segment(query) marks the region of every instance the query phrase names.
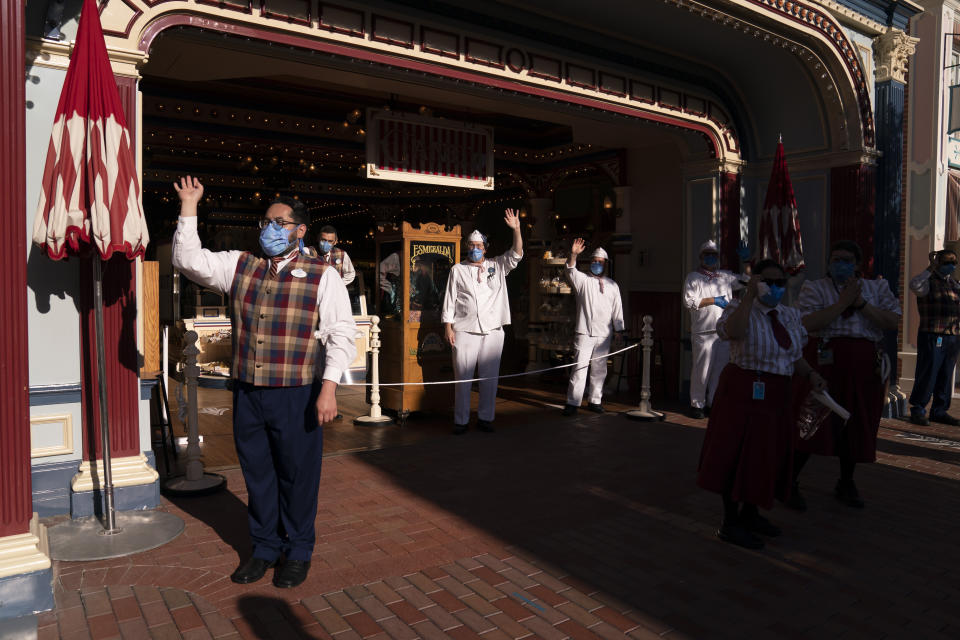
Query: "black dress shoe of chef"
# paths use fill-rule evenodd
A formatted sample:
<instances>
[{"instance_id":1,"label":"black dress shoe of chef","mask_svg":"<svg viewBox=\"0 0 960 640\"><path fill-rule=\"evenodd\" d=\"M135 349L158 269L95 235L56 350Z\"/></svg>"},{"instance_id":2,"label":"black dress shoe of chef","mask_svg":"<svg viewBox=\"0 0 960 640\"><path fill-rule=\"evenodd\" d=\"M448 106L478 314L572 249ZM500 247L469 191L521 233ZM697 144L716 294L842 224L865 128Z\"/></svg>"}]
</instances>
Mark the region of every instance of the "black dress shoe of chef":
<instances>
[{"instance_id":1,"label":"black dress shoe of chef","mask_svg":"<svg viewBox=\"0 0 960 640\"><path fill-rule=\"evenodd\" d=\"M948 414L944 413L943 414L933 415L930 416L929 421L947 425L952 426L960 426L960 420Z\"/></svg>"},{"instance_id":2,"label":"black dress shoe of chef","mask_svg":"<svg viewBox=\"0 0 960 640\"><path fill-rule=\"evenodd\" d=\"M467 432L469 426L465 424L454 424L452 432L455 435L461 435Z\"/></svg>"},{"instance_id":3,"label":"black dress shoe of chef","mask_svg":"<svg viewBox=\"0 0 960 640\"><path fill-rule=\"evenodd\" d=\"M286 560L275 573L273 580L274 587L283 588L290 588L295 587L303 583L307 577L310 567L311 561Z\"/></svg>"},{"instance_id":4,"label":"black dress shoe of chef","mask_svg":"<svg viewBox=\"0 0 960 640\"><path fill-rule=\"evenodd\" d=\"M693 407L688 414L690 418L697 419L705 419L705 414L702 408Z\"/></svg>"},{"instance_id":5,"label":"black dress shoe of chef","mask_svg":"<svg viewBox=\"0 0 960 640\"><path fill-rule=\"evenodd\" d=\"M567 404L560 413L564 416L570 417L576 415L578 411L578 407L573 405Z\"/></svg>"},{"instance_id":6,"label":"black dress shoe of chef","mask_svg":"<svg viewBox=\"0 0 960 640\"><path fill-rule=\"evenodd\" d=\"M492 422L484 420L478 419L477 422L477 427L480 431L490 433L494 432L494 428Z\"/></svg>"},{"instance_id":7,"label":"black dress shoe of chef","mask_svg":"<svg viewBox=\"0 0 960 640\"><path fill-rule=\"evenodd\" d=\"M265 574L267 570L275 565L277 561L268 561L255 557L251 557L231 574L231 579L234 583L243 584L247 584L259 581Z\"/></svg>"},{"instance_id":8,"label":"black dress shoe of chef","mask_svg":"<svg viewBox=\"0 0 960 640\"><path fill-rule=\"evenodd\" d=\"M601 404L597 403L589 403L587 406L587 410L596 413L603 413L606 411Z\"/></svg>"},{"instance_id":9,"label":"black dress shoe of chef","mask_svg":"<svg viewBox=\"0 0 960 640\"><path fill-rule=\"evenodd\" d=\"M749 549L758 550L764 548L764 541L757 536L738 524L724 524L716 532L717 537L725 542L733 544Z\"/></svg>"}]
</instances>

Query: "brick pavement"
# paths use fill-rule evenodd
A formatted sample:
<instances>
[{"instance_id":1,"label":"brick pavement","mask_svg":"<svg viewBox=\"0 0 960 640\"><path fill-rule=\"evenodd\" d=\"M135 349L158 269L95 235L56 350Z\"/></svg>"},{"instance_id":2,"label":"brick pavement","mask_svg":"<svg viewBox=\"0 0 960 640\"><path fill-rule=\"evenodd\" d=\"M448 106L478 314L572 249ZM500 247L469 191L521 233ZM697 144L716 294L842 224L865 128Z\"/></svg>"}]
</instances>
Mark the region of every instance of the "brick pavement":
<instances>
[{"instance_id":1,"label":"brick pavement","mask_svg":"<svg viewBox=\"0 0 960 640\"><path fill-rule=\"evenodd\" d=\"M859 467L856 477L868 507L860 512L841 506L830 495L837 475L835 460L814 458L802 479L810 510L803 515L776 508L770 516L785 532L762 552L751 552L721 543L713 536L719 515L719 498L695 488L693 480L704 424L670 413L665 424L632 423L615 414L555 420L551 414L541 414L545 422L422 442L409 446L325 459L317 524L318 540L309 581L294 590L276 590L267 579L256 585L233 585L228 576L248 550L242 481L238 471L228 471L229 493L165 503L187 523L183 535L160 549L109 561L55 564L57 610L39 616L39 638L263 638L409 639L418 638L707 638L960 637L960 582L953 573L960 557L954 538L960 513L960 430L939 425L923 428L898 421L883 421L879 464Z\"/></svg>"}]
</instances>

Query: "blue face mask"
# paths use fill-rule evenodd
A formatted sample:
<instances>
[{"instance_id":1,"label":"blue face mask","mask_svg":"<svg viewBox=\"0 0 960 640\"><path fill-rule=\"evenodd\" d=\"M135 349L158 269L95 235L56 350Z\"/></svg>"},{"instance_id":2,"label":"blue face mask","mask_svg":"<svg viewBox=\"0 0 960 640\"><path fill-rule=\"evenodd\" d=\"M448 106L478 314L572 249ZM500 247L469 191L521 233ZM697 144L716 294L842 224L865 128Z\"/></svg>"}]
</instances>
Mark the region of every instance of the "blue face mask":
<instances>
[{"instance_id":1,"label":"blue face mask","mask_svg":"<svg viewBox=\"0 0 960 640\"><path fill-rule=\"evenodd\" d=\"M956 268L956 264L943 264L938 267L939 273L944 276L949 276L954 272Z\"/></svg>"},{"instance_id":2,"label":"blue face mask","mask_svg":"<svg viewBox=\"0 0 960 640\"><path fill-rule=\"evenodd\" d=\"M777 285L769 285L770 292L761 297L760 300L763 304L771 308L777 306L781 300L785 292L785 287L781 287Z\"/></svg>"},{"instance_id":3,"label":"blue face mask","mask_svg":"<svg viewBox=\"0 0 960 640\"><path fill-rule=\"evenodd\" d=\"M828 269L831 277L838 282L844 282L850 278L854 273L854 264L849 262L837 260L830 263Z\"/></svg>"},{"instance_id":4,"label":"blue face mask","mask_svg":"<svg viewBox=\"0 0 960 640\"><path fill-rule=\"evenodd\" d=\"M710 254L703 257L703 265L708 268L715 268L719 264L719 260L718 255Z\"/></svg>"},{"instance_id":5,"label":"blue face mask","mask_svg":"<svg viewBox=\"0 0 960 640\"><path fill-rule=\"evenodd\" d=\"M597 276L601 275L603 271L604 267L602 263L596 262L591 262L590 269L591 273Z\"/></svg>"},{"instance_id":6,"label":"blue face mask","mask_svg":"<svg viewBox=\"0 0 960 640\"><path fill-rule=\"evenodd\" d=\"M330 252L333 246L331 242L325 240L321 240L319 244L319 249L320 253L325 255Z\"/></svg>"},{"instance_id":7,"label":"blue face mask","mask_svg":"<svg viewBox=\"0 0 960 640\"><path fill-rule=\"evenodd\" d=\"M471 262L480 262L483 258L484 253L482 249L476 248L471 248L468 252L468 257Z\"/></svg>"},{"instance_id":8,"label":"blue face mask","mask_svg":"<svg viewBox=\"0 0 960 640\"><path fill-rule=\"evenodd\" d=\"M284 227L278 224L271 223L262 230L260 236L260 244L263 251L267 256L272 257L281 255L287 251L291 245L290 234Z\"/></svg>"}]
</instances>

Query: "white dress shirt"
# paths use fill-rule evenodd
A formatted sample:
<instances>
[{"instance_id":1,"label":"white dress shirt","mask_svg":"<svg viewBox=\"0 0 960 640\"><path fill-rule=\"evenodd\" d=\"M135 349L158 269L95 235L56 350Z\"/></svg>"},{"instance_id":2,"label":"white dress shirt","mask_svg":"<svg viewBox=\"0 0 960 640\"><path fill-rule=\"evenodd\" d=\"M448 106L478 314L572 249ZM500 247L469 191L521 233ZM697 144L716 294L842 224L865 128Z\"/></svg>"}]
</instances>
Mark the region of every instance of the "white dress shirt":
<instances>
[{"instance_id":1,"label":"white dress shirt","mask_svg":"<svg viewBox=\"0 0 960 640\"><path fill-rule=\"evenodd\" d=\"M771 309L757 301L753 303L748 320L747 330L744 337L737 339L731 339L726 332L726 325L732 312L739 307L740 301L734 300L724 309L716 327L719 338L730 341L730 361L744 369L761 371L781 375L792 376L794 369L794 362L802 357L802 351L808 340L808 334L801 321L801 312L795 308L779 305L774 308L778 313L777 318L786 329L791 339L790 349L781 348L773 334L772 322L768 315Z\"/></svg>"},{"instance_id":2,"label":"white dress shirt","mask_svg":"<svg viewBox=\"0 0 960 640\"><path fill-rule=\"evenodd\" d=\"M838 288L830 276L816 280L808 281L803 284L797 300L796 306L804 316L824 309L837 303L842 287ZM860 311L855 310L853 314L846 318L839 316L826 327L815 334L824 338L842 337L863 338L878 342L883 339L883 331L878 327ZM901 315L899 302L892 292L887 281L879 279L873 280L863 279L861 293L864 300L875 307Z\"/></svg>"},{"instance_id":3,"label":"white dress shirt","mask_svg":"<svg viewBox=\"0 0 960 640\"><path fill-rule=\"evenodd\" d=\"M484 334L511 323L506 281L506 275L515 268L523 257L523 253L516 253L511 249L506 253L492 259L485 259L479 266L473 263L464 262L455 265L451 268L444 297L441 318L442 323L451 323L454 330L480 334Z\"/></svg>"},{"instance_id":4,"label":"white dress shirt","mask_svg":"<svg viewBox=\"0 0 960 640\"><path fill-rule=\"evenodd\" d=\"M317 304L319 313L318 338L325 351L325 364L321 377L339 383L344 372L356 357L355 341L357 332L346 287L339 274L329 267L322 276L318 287ZM235 250L216 252L202 248L197 232L197 217L180 217L173 240L172 265L197 284L228 294L230 293L238 262L244 252ZM293 258L289 258L279 263L279 270L283 270Z\"/></svg>"},{"instance_id":5,"label":"white dress shirt","mask_svg":"<svg viewBox=\"0 0 960 640\"><path fill-rule=\"evenodd\" d=\"M736 274L726 270L717 270L710 276L698 270L688 274L685 282L683 297L684 305L690 310L691 318L691 333L713 333L716 329L716 324L724 310L713 304L700 308L700 303L703 299L724 296L728 302L733 302L733 289L739 289L743 286Z\"/></svg>"},{"instance_id":6,"label":"white dress shirt","mask_svg":"<svg viewBox=\"0 0 960 640\"><path fill-rule=\"evenodd\" d=\"M576 295L577 301L577 318L574 333L588 335L594 337L605 337L613 331L623 331L624 325L622 302L618 285L615 281L605 276L598 277L586 274L568 264L566 272ZM603 291L601 292L601 278L603 283Z\"/></svg>"}]
</instances>

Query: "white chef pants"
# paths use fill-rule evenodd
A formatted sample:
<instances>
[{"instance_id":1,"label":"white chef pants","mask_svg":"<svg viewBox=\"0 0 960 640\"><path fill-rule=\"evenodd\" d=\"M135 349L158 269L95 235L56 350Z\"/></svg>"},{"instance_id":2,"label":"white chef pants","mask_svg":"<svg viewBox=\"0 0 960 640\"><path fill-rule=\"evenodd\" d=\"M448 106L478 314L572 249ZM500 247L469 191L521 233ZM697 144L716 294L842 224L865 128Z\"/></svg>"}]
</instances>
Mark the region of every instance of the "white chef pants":
<instances>
[{"instance_id":1,"label":"white chef pants","mask_svg":"<svg viewBox=\"0 0 960 640\"><path fill-rule=\"evenodd\" d=\"M455 376L457 380L477 377L490 379L479 382L479 396L478 419L493 422L495 414L495 404L500 362L504 339L504 333L501 327L484 334L456 331L453 355ZM471 398L471 382L456 383L454 424L465 425L469 422ZM473 375L476 368L477 374Z\"/></svg>"},{"instance_id":2,"label":"white chef pants","mask_svg":"<svg viewBox=\"0 0 960 640\"><path fill-rule=\"evenodd\" d=\"M569 383L566 403L576 407L580 406L584 394L589 364L590 391L589 404L601 404L603 387L607 372L607 357L600 357L609 354L612 335L600 336L592 336L578 333L575 340L576 364L572 369Z\"/></svg>"},{"instance_id":3,"label":"white chef pants","mask_svg":"<svg viewBox=\"0 0 960 640\"><path fill-rule=\"evenodd\" d=\"M720 339L716 332L709 333L698 333L692 334L692 352L693 362L691 371L690 390L691 406L697 408L712 406L714 393L716 389L721 371L729 361L729 345L728 341Z\"/></svg>"}]
</instances>

